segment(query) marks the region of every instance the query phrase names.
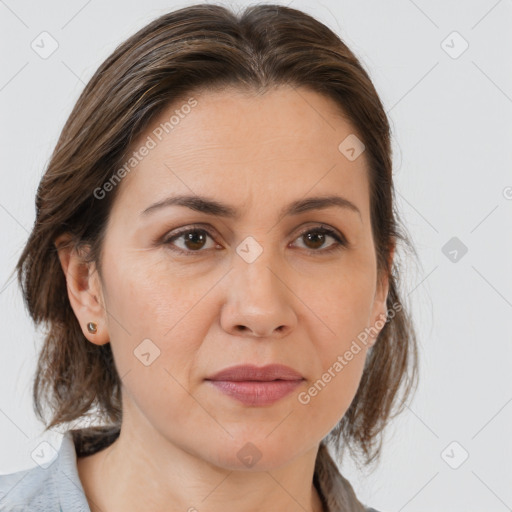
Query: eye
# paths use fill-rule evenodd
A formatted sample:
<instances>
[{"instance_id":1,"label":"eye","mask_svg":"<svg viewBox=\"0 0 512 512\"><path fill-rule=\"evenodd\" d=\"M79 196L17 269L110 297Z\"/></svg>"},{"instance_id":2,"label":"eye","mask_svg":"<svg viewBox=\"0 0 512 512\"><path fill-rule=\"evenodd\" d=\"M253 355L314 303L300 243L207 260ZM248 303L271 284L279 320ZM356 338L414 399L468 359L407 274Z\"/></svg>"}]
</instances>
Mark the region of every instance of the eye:
<instances>
[{"instance_id":1,"label":"eye","mask_svg":"<svg viewBox=\"0 0 512 512\"><path fill-rule=\"evenodd\" d=\"M202 228L192 226L177 232L172 233L170 237L166 237L163 241L164 244L169 246L170 249L179 253L187 255L192 255L199 252L204 248L209 249L214 248L216 245L210 232L203 228ZM182 239L183 247L176 246L175 241L179 240ZM212 242L209 247L206 244L208 237Z\"/></svg>"},{"instance_id":2,"label":"eye","mask_svg":"<svg viewBox=\"0 0 512 512\"><path fill-rule=\"evenodd\" d=\"M348 245L348 244L345 238L332 229L323 226L313 228L309 228L301 233L296 240L305 240L306 250L311 253L329 253L335 250L339 250ZM328 238L335 240L327 248L321 249L321 248L325 243Z\"/></svg>"},{"instance_id":3,"label":"eye","mask_svg":"<svg viewBox=\"0 0 512 512\"><path fill-rule=\"evenodd\" d=\"M186 228L173 232L161 242L167 246L173 251L188 256L196 255L204 250L219 248L209 230L198 226L188 226ZM304 245L303 247L309 254L318 253L326 254L343 248L349 245L344 237L336 231L325 226L321 226L313 228L309 228L303 231L295 240L302 240ZM326 242L330 238L335 242L322 249ZM210 243L208 246L208 239L210 239ZM181 247L177 242L182 243Z\"/></svg>"}]
</instances>

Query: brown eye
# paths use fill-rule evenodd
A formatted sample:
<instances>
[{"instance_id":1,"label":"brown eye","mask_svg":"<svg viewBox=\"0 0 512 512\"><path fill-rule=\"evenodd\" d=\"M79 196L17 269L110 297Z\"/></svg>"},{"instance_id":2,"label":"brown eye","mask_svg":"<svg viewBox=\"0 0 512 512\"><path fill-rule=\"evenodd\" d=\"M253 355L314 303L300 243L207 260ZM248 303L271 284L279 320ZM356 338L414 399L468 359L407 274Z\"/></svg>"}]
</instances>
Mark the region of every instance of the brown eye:
<instances>
[{"instance_id":1,"label":"brown eye","mask_svg":"<svg viewBox=\"0 0 512 512\"><path fill-rule=\"evenodd\" d=\"M347 245L343 237L339 235L335 231L325 227L318 227L320 228L309 229L301 233L298 238L302 240L306 249L308 249L312 252L324 253L339 249ZM334 243L329 244L327 248L321 249L329 238L333 239Z\"/></svg>"},{"instance_id":2,"label":"brown eye","mask_svg":"<svg viewBox=\"0 0 512 512\"><path fill-rule=\"evenodd\" d=\"M194 232L189 232L182 235L184 238L184 243L188 249L192 250L196 250L200 249L205 245L206 237L204 232L196 231L192 231Z\"/></svg>"},{"instance_id":3,"label":"brown eye","mask_svg":"<svg viewBox=\"0 0 512 512\"><path fill-rule=\"evenodd\" d=\"M167 246L173 251L185 255L192 256L197 255L207 250L216 248L216 243L209 231L198 227L189 227L186 229L172 233L162 241ZM310 228L302 232L296 240L301 240L303 249L312 254L326 254L332 251L341 249L348 246L345 238L336 231L327 227L321 226L322 227ZM329 245L325 246L329 239L334 240ZM210 239L210 245L208 245L208 239Z\"/></svg>"},{"instance_id":4,"label":"brown eye","mask_svg":"<svg viewBox=\"0 0 512 512\"><path fill-rule=\"evenodd\" d=\"M209 232L203 229L193 228L188 228L188 229L180 231L167 238L163 242L164 244L169 246L174 251L182 253L189 254L201 252L206 246L206 249L211 248L215 246L212 236ZM207 247L206 245L209 238L212 242L213 246ZM179 241L182 240L182 245L181 247L174 242Z\"/></svg>"},{"instance_id":5,"label":"brown eye","mask_svg":"<svg viewBox=\"0 0 512 512\"><path fill-rule=\"evenodd\" d=\"M302 236L303 237L308 248L319 249L325 242L326 235L324 233L314 232L309 232Z\"/></svg>"}]
</instances>

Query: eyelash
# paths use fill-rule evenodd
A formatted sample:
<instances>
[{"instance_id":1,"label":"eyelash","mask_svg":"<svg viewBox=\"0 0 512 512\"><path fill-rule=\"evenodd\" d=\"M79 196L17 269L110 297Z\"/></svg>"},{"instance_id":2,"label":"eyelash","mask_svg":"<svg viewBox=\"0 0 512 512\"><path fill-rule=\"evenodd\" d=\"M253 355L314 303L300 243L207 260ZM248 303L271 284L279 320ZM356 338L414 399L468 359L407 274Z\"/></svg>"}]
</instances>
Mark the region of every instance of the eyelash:
<instances>
[{"instance_id":1,"label":"eyelash","mask_svg":"<svg viewBox=\"0 0 512 512\"><path fill-rule=\"evenodd\" d=\"M325 226L320 226L306 229L297 235L297 239L309 233L318 233L332 237L337 242L332 244L326 249L319 249L315 250L311 249L305 249L308 254L329 254L335 251L343 249L349 245L346 239L335 231ZM168 246L170 250L188 256L195 256L206 250L200 249L195 251L191 250L185 250L172 245L172 242L184 235L191 233L199 232L206 233L214 241L214 237L209 230L199 225L193 225L173 233L162 241L163 244Z\"/></svg>"}]
</instances>

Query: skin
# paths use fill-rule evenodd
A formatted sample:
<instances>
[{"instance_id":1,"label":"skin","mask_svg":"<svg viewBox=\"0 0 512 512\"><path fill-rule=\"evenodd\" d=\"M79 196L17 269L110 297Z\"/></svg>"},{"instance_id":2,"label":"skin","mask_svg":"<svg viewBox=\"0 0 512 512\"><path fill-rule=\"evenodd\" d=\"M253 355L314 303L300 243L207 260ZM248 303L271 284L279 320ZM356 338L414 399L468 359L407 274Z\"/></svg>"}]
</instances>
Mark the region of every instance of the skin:
<instances>
[{"instance_id":1,"label":"skin","mask_svg":"<svg viewBox=\"0 0 512 512\"><path fill-rule=\"evenodd\" d=\"M329 99L311 91L282 86L258 96L231 89L193 94L199 104L123 179L109 219L102 256L102 278L93 264L87 267L75 251L60 249L59 256L67 278L69 299L86 338L93 344L111 343L117 370L123 381L123 421L119 439L103 451L78 460L78 470L92 511L168 510L173 511L321 511L320 500L312 482L318 444L342 418L356 394L371 339L308 404L299 403L298 394L308 390L365 329L373 325L386 314L387 279L377 280L375 248L371 233L368 179L365 154L351 162L337 149L341 141L355 132ZM266 407L245 405L218 391L203 379L227 367L243 363L261 365L278 362L293 367L305 378L298 389L284 398ZM206 195L241 211L238 219L229 219L194 211L183 206L164 207L144 216L140 212L155 202L177 194ZM360 213L337 207L309 211L278 219L278 210L295 200L335 193L355 203ZM164 237L197 222L212 235L189 244L183 236L165 244ZM304 236L322 225L336 230L351 244L326 253L337 242L329 235L317 242ZM148 367L133 354L142 340L149 338L161 353ZM235 251L247 236L253 237L264 251L250 264ZM262 457L249 468L236 455L250 441ZM156 126L168 119L179 105L170 106L132 146L138 149ZM91 320L98 324L97 334L89 333L86 326ZM191 253L189 257L172 251L172 244Z\"/></svg>"}]
</instances>

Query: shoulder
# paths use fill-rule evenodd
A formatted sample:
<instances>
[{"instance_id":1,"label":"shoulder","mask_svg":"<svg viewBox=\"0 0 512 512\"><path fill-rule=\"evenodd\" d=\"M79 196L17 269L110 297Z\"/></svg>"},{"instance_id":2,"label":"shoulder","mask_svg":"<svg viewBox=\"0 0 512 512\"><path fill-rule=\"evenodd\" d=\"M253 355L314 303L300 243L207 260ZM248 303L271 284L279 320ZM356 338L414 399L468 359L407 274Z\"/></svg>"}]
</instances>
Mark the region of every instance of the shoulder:
<instances>
[{"instance_id":1,"label":"shoulder","mask_svg":"<svg viewBox=\"0 0 512 512\"><path fill-rule=\"evenodd\" d=\"M55 490L55 483L53 477L53 472L37 466L33 468L4 475L0 475L0 511L4 512L19 511L24 511L28 507L40 510L46 510L46 506L50 506L58 502Z\"/></svg>"},{"instance_id":2,"label":"shoulder","mask_svg":"<svg viewBox=\"0 0 512 512\"><path fill-rule=\"evenodd\" d=\"M42 512L67 511L90 512L86 497L78 475L77 462L77 457L71 431L67 431L63 437L62 442L56 457L43 465L4 475L0 475L0 512L19 512L29 510L36 510Z\"/></svg>"}]
</instances>

